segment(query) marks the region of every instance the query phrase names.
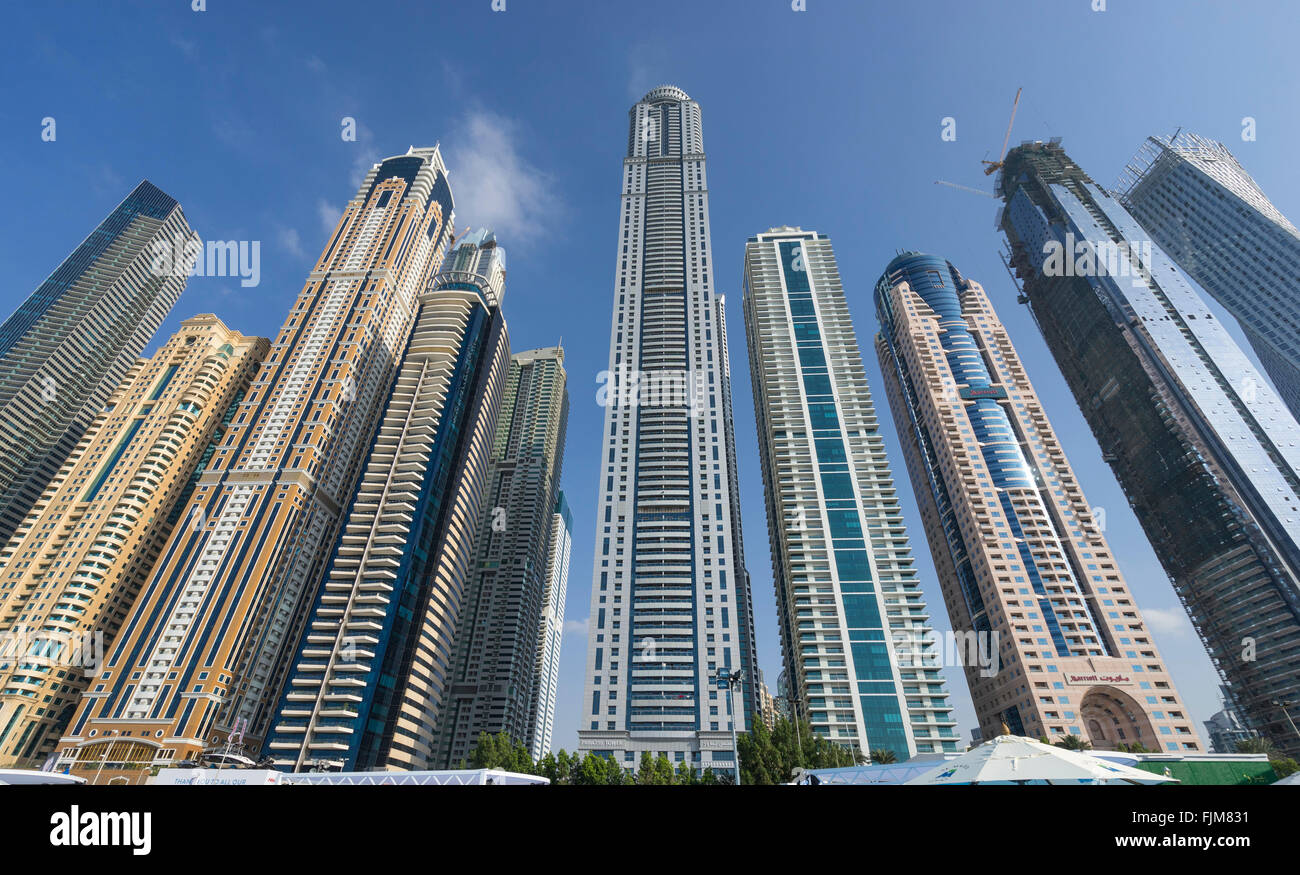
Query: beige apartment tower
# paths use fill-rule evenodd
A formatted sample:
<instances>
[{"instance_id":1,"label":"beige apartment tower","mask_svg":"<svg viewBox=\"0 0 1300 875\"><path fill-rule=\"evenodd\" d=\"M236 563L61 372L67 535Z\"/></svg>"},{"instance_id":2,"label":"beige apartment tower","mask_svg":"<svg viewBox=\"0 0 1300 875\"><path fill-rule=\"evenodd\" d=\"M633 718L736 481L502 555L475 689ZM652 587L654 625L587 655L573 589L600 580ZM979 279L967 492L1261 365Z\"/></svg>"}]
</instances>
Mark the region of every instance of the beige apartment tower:
<instances>
[{"instance_id":1,"label":"beige apartment tower","mask_svg":"<svg viewBox=\"0 0 1300 875\"><path fill-rule=\"evenodd\" d=\"M1138 745L1157 752L1201 752L1205 750L1140 611L1019 358L982 287L963 277L946 259L907 252L893 259L877 284L875 296L880 331L876 343L889 398L951 620L964 646L944 649L961 657L984 739L1005 733L1059 741L1073 734L1101 751Z\"/></svg>"},{"instance_id":2,"label":"beige apartment tower","mask_svg":"<svg viewBox=\"0 0 1300 875\"><path fill-rule=\"evenodd\" d=\"M174 526L196 524L180 517L185 504L269 347L269 341L230 330L214 315L198 315L181 323L180 329L150 359L136 361L0 555L0 768L39 766L53 750L104 650L117 634Z\"/></svg>"}]
</instances>

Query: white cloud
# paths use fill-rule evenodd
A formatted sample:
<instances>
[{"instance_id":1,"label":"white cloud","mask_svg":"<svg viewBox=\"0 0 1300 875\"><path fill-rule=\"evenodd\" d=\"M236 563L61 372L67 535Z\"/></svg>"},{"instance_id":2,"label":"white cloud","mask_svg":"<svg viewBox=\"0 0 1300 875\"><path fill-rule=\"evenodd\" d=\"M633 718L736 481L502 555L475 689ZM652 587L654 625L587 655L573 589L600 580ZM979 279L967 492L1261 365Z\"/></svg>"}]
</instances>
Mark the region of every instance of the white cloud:
<instances>
[{"instance_id":1,"label":"white cloud","mask_svg":"<svg viewBox=\"0 0 1300 875\"><path fill-rule=\"evenodd\" d=\"M588 633L589 622L589 618L585 618L581 620L570 619L565 621L563 631L563 635L579 635L586 637Z\"/></svg>"},{"instance_id":2,"label":"white cloud","mask_svg":"<svg viewBox=\"0 0 1300 875\"><path fill-rule=\"evenodd\" d=\"M295 257L300 258L306 258L306 253L302 245L301 237L298 231L294 228L278 227L276 232L279 245L285 250Z\"/></svg>"},{"instance_id":3,"label":"white cloud","mask_svg":"<svg viewBox=\"0 0 1300 875\"><path fill-rule=\"evenodd\" d=\"M185 39L178 36L171 36L169 40L171 44L189 59L195 59L197 52L196 42Z\"/></svg>"},{"instance_id":4,"label":"white cloud","mask_svg":"<svg viewBox=\"0 0 1300 875\"><path fill-rule=\"evenodd\" d=\"M1176 609L1167 609L1147 607L1142 610L1143 615L1150 626L1160 635L1183 636L1191 631L1190 622L1183 611Z\"/></svg>"},{"instance_id":5,"label":"white cloud","mask_svg":"<svg viewBox=\"0 0 1300 875\"><path fill-rule=\"evenodd\" d=\"M323 229L327 237L332 234L342 214L343 210L335 206L324 199L318 199L317 206L317 213Z\"/></svg>"},{"instance_id":6,"label":"white cloud","mask_svg":"<svg viewBox=\"0 0 1300 875\"><path fill-rule=\"evenodd\" d=\"M540 237L555 226L558 210L553 177L532 164L520 153L519 144L523 138L516 122L487 111L473 111L465 118L446 152L452 190L456 201L457 225L490 226L508 249L514 243L527 243Z\"/></svg>"}]
</instances>

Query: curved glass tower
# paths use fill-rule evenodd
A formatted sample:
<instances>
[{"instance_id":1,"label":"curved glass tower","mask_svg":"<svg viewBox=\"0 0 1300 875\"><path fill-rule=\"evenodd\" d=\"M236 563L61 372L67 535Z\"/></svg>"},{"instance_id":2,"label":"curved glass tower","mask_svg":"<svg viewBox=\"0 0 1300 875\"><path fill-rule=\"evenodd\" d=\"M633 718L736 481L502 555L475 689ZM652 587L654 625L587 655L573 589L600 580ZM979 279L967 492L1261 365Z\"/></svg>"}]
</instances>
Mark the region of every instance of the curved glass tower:
<instances>
[{"instance_id":1,"label":"curved glass tower","mask_svg":"<svg viewBox=\"0 0 1300 875\"><path fill-rule=\"evenodd\" d=\"M983 289L940 257L907 252L891 261L876 286L875 298L880 329L876 344L893 411L954 628L975 639L960 653L984 738L1005 732L1057 740L1071 734L1087 739L1096 750L1138 744L1160 752L1204 751L1199 737L1012 344Z\"/></svg>"},{"instance_id":2,"label":"curved glass tower","mask_svg":"<svg viewBox=\"0 0 1300 875\"><path fill-rule=\"evenodd\" d=\"M733 769L733 731L747 727L753 713L754 639L737 498L724 308L714 284L700 106L678 87L664 86L651 91L630 110L627 156L624 160L609 367L597 396L605 411L585 693L579 732L579 750L607 756L631 769L644 751L698 768ZM717 675L743 672L739 696L718 687Z\"/></svg>"}]
</instances>

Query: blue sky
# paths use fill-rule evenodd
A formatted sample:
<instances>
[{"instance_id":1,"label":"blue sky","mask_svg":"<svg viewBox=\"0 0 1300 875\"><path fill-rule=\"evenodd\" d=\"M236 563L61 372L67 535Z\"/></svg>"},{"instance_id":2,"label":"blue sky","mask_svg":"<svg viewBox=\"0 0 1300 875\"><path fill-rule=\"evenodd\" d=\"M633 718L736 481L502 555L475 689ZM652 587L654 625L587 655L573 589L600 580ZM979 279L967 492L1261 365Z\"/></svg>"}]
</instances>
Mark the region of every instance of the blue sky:
<instances>
[{"instance_id":1,"label":"blue sky","mask_svg":"<svg viewBox=\"0 0 1300 875\"><path fill-rule=\"evenodd\" d=\"M991 190L978 161L997 155L1016 88L1025 87L1012 140L1061 136L1068 152L1103 185L1110 185L1145 137L1182 128L1225 141L1284 214L1300 218L1300 185L1293 158L1300 127L1294 106L1300 61L1294 51L1295 11L1291 3L1109 0L1096 12L1093 0L905 2L806 0L807 12L792 12L790 0L506 0L505 12L492 12L492 0L345 3L208 0L202 13L185 0L107 4L45 2L7 8L1 43L0 164L10 206L0 214L0 260L7 268L0 310L12 311L142 177L180 199L190 223L207 239L261 240L262 284L248 289L227 278L194 278L158 337L195 312L214 312L242 332L274 336L341 209L371 162L415 145L443 144L458 205L458 225L492 223L510 255L506 311L515 350L565 341L572 399L564 483L576 519L555 746L575 747L584 669L601 412L595 402L596 374L607 365L619 184L630 104L658 83L677 83L703 105L718 289L728 295L741 492L761 662L771 685L781 670L762 491L738 297L745 237L783 223L826 232L834 242L937 629L949 628L871 349L873 282L899 248L942 253L990 292L1093 503L1106 509L1109 539L1196 720L1218 710L1216 678L1163 573L999 260L994 200L933 184L935 179ZM965 681L953 670L948 680L963 735L976 724ZM357 119L356 142L340 138L342 118ZM956 119L956 141L940 139L943 118ZM1241 141L1244 117L1254 118L1257 138ZM46 117L55 118L55 141L40 138Z\"/></svg>"}]
</instances>

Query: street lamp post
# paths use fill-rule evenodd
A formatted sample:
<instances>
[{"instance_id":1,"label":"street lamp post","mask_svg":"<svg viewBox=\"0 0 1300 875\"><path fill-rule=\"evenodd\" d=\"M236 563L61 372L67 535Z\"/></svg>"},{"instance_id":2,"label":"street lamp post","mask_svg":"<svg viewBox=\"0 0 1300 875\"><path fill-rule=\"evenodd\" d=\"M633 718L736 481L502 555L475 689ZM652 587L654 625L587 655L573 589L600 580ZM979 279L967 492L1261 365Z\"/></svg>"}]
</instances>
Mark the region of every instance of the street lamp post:
<instances>
[{"instance_id":1,"label":"street lamp post","mask_svg":"<svg viewBox=\"0 0 1300 875\"><path fill-rule=\"evenodd\" d=\"M1287 721L1293 733L1300 737L1300 732L1290 714L1288 708L1296 704L1295 701L1274 699L1270 702L1275 706L1279 707Z\"/></svg>"},{"instance_id":2,"label":"street lamp post","mask_svg":"<svg viewBox=\"0 0 1300 875\"><path fill-rule=\"evenodd\" d=\"M739 669L729 674L726 669L719 669L717 677L717 684L727 690L733 748L735 780L738 787L741 783L740 761L736 725L736 710L734 704L734 688L741 683L743 672Z\"/></svg>"}]
</instances>

